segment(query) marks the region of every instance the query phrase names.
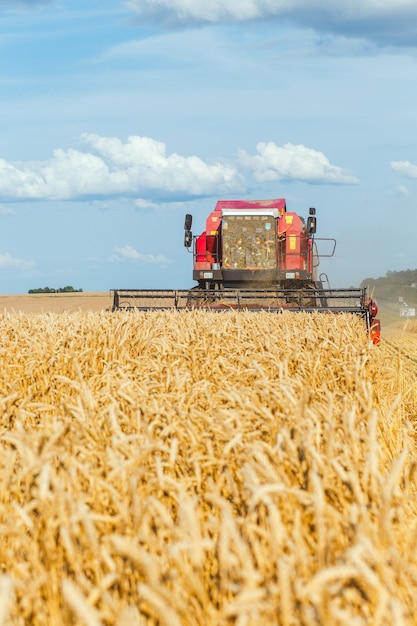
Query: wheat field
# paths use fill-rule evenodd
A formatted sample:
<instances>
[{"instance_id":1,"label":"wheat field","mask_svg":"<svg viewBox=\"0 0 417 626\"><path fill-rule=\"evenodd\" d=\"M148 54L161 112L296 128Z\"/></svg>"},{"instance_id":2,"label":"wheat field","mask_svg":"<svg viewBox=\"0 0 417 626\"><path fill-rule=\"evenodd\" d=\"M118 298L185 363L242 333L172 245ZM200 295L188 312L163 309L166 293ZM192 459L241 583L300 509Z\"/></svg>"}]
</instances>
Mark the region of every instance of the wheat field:
<instances>
[{"instance_id":1,"label":"wheat field","mask_svg":"<svg viewBox=\"0 0 417 626\"><path fill-rule=\"evenodd\" d=\"M360 319L350 315L190 312L69 312L32 315L10 312L0 315L0 418L0 625L228 626L411 625L417 620L416 412L417 326L409 325L407 333L372 346Z\"/></svg>"}]
</instances>

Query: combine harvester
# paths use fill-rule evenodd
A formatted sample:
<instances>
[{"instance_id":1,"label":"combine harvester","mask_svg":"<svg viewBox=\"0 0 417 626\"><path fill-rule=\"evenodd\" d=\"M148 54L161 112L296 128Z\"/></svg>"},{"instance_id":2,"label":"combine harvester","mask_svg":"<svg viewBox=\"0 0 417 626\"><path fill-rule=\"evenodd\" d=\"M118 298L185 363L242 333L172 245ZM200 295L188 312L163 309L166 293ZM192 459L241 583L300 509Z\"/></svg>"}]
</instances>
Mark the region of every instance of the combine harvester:
<instances>
[{"instance_id":1,"label":"combine harvester","mask_svg":"<svg viewBox=\"0 0 417 626\"><path fill-rule=\"evenodd\" d=\"M315 237L317 222L315 208L310 208L307 220L292 212L287 212L285 198L255 201L219 200L206 221L206 230L194 238L191 231L193 216L186 214L184 244L187 249L192 249L194 261L193 278L198 284L189 290L157 290L113 289L113 310L200 309L222 311L231 309L274 312L291 311L334 313L348 312L362 317L375 344L380 342L380 322L376 317L378 309L375 301L367 293L367 288L347 289L331 289L326 274L318 274L319 257L332 257L337 243L334 239L319 239ZM319 255L317 245L318 241L327 241L328 253Z\"/></svg>"}]
</instances>

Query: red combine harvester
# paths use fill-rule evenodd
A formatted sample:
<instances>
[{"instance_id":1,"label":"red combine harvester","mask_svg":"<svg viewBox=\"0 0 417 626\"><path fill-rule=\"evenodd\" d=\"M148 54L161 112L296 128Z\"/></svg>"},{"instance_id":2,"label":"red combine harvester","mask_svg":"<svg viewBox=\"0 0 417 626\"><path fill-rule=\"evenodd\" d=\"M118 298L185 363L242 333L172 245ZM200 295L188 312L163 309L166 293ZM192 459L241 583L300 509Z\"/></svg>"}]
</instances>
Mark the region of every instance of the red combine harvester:
<instances>
[{"instance_id":1,"label":"red combine harvester","mask_svg":"<svg viewBox=\"0 0 417 626\"><path fill-rule=\"evenodd\" d=\"M315 208L310 208L307 220L292 212L287 212L285 199L276 199L251 201L233 200L220 200L207 218L205 230L198 236L194 237L191 231L193 216L186 214L184 243L185 247L192 250L194 260L193 277L197 284L189 290L152 290L114 289L113 310L136 308L142 310L199 308L221 311L232 309L277 312L285 310L296 311L332 313L348 312L361 316L364 320L374 343L380 343L380 323L376 317L378 309L376 303L367 293L366 288L350 289L331 289L326 274L318 274L319 258L325 256L333 256L336 244L334 239L316 239L317 222ZM321 241L327 241L328 253L319 255L317 245Z\"/></svg>"}]
</instances>

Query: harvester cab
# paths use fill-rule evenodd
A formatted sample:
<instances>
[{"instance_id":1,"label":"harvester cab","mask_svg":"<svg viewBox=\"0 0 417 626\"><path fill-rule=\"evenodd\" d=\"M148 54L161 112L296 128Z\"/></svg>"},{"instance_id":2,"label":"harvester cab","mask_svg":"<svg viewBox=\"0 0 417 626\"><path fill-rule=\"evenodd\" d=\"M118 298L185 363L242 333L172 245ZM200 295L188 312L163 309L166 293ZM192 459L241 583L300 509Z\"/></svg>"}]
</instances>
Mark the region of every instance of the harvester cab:
<instances>
[{"instance_id":1,"label":"harvester cab","mask_svg":"<svg viewBox=\"0 0 417 626\"><path fill-rule=\"evenodd\" d=\"M218 201L214 210L207 218L205 230L198 236L194 238L193 254L194 258L193 278L201 289L219 289L253 287L259 288L266 287L283 288L287 287L316 289L324 287L317 278L319 259L315 235L317 228L316 210L311 207L307 221L295 213L287 211L285 199L280 199L253 201ZM185 226L185 245L189 246L190 233L191 216L187 215ZM324 256L333 256L336 243L334 239L328 239L332 244L331 251Z\"/></svg>"}]
</instances>

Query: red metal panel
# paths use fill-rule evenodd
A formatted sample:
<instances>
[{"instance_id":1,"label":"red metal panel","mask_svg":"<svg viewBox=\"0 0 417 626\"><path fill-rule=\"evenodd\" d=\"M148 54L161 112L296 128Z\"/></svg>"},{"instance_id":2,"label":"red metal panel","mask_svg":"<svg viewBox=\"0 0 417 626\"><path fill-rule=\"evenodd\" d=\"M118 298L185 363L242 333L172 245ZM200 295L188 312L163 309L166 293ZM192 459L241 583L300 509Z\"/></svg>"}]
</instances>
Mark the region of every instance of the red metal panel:
<instances>
[{"instance_id":1,"label":"red metal panel","mask_svg":"<svg viewBox=\"0 0 417 626\"><path fill-rule=\"evenodd\" d=\"M220 227L221 217L221 212L216 210L210 213L206 221L206 233L209 237L209 235L217 235L219 231Z\"/></svg>"},{"instance_id":2,"label":"red metal panel","mask_svg":"<svg viewBox=\"0 0 417 626\"><path fill-rule=\"evenodd\" d=\"M218 262L217 255L217 236L208 235L204 232L196 238L195 251L195 258L194 269L210 269L212 263Z\"/></svg>"},{"instance_id":3,"label":"red metal panel","mask_svg":"<svg viewBox=\"0 0 417 626\"><path fill-rule=\"evenodd\" d=\"M206 253L206 234L204 231L201 235L196 238L196 255L195 259L196 263L203 263L207 262Z\"/></svg>"},{"instance_id":4,"label":"red metal panel","mask_svg":"<svg viewBox=\"0 0 417 626\"><path fill-rule=\"evenodd\" d=\"M281 269L290 270L302 270L306 269L305 246L305 229L304 224L298 215L292 212L287 212L278 219L278 235L285 238L285 250L284 267Z\"/></svg>"},{"instance_id":5,"label":"red metal panel","mask_svg":"<svg viewBox=\"0 0 417 626\"><path fill-rule=\"evenodd\" d=\"M256 200L221 200L217 202L215 210L220 212L224 209L272 209L277 208L281 213L286 211L286 202L284 198L276 198L278 199Z\"/></svg>"}]
</instances>

